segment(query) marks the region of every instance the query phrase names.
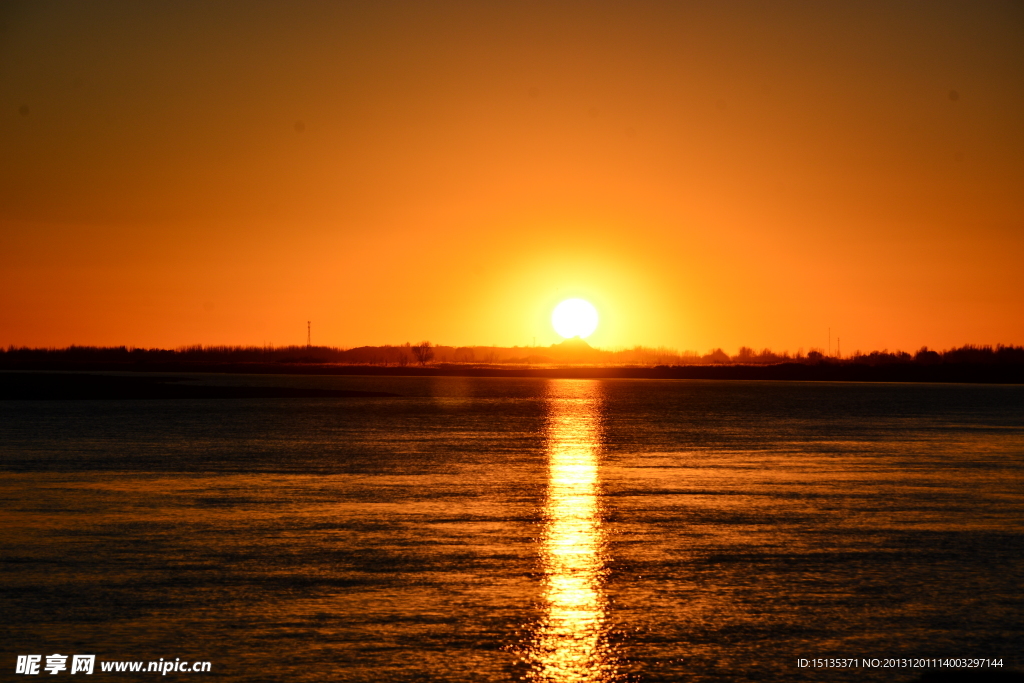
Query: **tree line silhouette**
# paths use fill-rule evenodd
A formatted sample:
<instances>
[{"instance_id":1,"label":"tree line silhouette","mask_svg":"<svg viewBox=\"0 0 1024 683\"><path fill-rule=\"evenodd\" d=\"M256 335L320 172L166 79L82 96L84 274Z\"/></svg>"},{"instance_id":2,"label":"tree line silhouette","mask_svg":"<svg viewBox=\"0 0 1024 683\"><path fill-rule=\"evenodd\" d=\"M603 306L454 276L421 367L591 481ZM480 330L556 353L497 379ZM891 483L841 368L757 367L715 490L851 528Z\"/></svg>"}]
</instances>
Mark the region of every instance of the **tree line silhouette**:
<instances>
[{"instance_id":1,"label":"tree line silhouette","mask_svg":"<svg viewBox=\"0 0 1024 683\"><path fill-rule=\"evenodd\" d=\"M75 363L163 363L170 362L225 363L335 364L388 366L463 365L524 365L571 364L638 366L642 367L712 365L766 366L783 364L884 366L889 365L963 365L1024 364L1024 346L994 346L966 345L938 351L923 347L914 353L884 350L867 353L858 352L842 357L828 355L818 349L792 354L742 347L732 357L720 348L704 353L637 346L627 349L607 350L594 348L577 340L547 347L444 346L424 341L417 344L370 346L344 348L324 346L187 346L174 349L118 347L72 346L61 348L35 348L10 346L0 350L0 364L7 366L52 362Z\"/></svg>"}]
</instances>

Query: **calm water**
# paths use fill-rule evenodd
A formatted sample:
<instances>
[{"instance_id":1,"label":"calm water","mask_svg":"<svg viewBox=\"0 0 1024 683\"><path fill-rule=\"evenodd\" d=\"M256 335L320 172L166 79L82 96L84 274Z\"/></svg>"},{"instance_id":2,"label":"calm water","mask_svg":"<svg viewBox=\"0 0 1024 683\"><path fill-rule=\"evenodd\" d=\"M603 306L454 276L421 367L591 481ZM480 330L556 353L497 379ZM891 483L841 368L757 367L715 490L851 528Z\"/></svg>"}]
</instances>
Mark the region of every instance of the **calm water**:
<instances>
[{"instance_id":1,"label":"calm water","mask_svg":"<svg viewBox=\"0 0 1024 683\"><path fill-rule=\"evenodd\" d=\"M12 673L16 654L93 653L101 660L211 660L212 674L167 674L171 678L253 681L912 681L923 671L799 669L799 657L995 657L1020 670L1024 661L1024 386L319 377L204 377L195 381L363 389L400 393L403 398L0 402L0 487L3 521L0 614L4 672ZM99 679L153 678L155 674L100 674Z\"/></svg>"}]
</instances>

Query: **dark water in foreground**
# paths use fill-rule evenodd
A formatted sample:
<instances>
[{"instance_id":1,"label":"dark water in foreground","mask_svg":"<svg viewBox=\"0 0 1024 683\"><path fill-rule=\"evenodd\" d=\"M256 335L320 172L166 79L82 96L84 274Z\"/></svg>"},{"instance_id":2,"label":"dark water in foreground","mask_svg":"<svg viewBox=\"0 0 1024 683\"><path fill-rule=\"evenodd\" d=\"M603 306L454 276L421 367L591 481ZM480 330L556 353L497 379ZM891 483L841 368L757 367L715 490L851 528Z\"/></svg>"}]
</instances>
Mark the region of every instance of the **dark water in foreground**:
<instances>
[{"instance_id":1,"label":"dark water in foreground","mask_svg":"<svg viewBox=\"0 0 1024 683\"><path fill-rule=\"evenodd\" d=\"M800 657L1002 657L1005 667L1024 669L1024 386L769 383L743 382L234 376L200 378L206 382L275 384L395 392L403 398L0 402L0 492L3 538L0 560L0 671L11 678L17 654L91 653L101 660L208 660L210 674L171 673L161 679L264 681L687 681L916 680L923 669L815 670L796 666ZM158 674L100 673L96 679L153 679Z\"/></svg>"}]
</instances>

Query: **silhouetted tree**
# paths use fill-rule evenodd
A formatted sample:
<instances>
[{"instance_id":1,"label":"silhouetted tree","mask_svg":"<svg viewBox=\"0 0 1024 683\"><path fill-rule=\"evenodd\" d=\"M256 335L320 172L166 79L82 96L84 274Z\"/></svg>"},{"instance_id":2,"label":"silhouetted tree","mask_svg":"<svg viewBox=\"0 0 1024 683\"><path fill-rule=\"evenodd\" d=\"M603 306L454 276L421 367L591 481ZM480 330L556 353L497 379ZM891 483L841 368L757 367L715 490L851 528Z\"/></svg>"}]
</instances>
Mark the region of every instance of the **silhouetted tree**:
<instances>
[{"instance_id":1,"label":"silhouetted tree","mask_svg":"<svg viewBox=\"0 0 1024 683\"><path fill-rule=\"evenodd\" d=\"M434 358L434 354L429 341L424 341L419 344L411 347L412 352L418 362L422 365L424 365Z\"/></svg>"}]
</instances>

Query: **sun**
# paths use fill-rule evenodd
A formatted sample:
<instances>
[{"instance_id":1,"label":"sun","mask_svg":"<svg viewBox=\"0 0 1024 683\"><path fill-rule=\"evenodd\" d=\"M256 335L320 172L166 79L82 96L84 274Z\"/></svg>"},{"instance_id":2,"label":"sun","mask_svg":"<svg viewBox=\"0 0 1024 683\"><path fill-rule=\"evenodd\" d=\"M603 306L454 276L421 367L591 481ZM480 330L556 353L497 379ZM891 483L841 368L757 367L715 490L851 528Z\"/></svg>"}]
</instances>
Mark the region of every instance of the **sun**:
<instances>
[{"instance_id":1,"label":"sun","mask_svg":"<svg viewBox=\"0 0 1024 683\"><path fill-rule=\"evenodd\" d=\"M566 339L575 337L586 338L593 334L598 325L598 312L592 304L582 299L574 298L563 301L556 306L552 314L551 320L554 328L559 335Z\"/></svg>"}]
</instances>

